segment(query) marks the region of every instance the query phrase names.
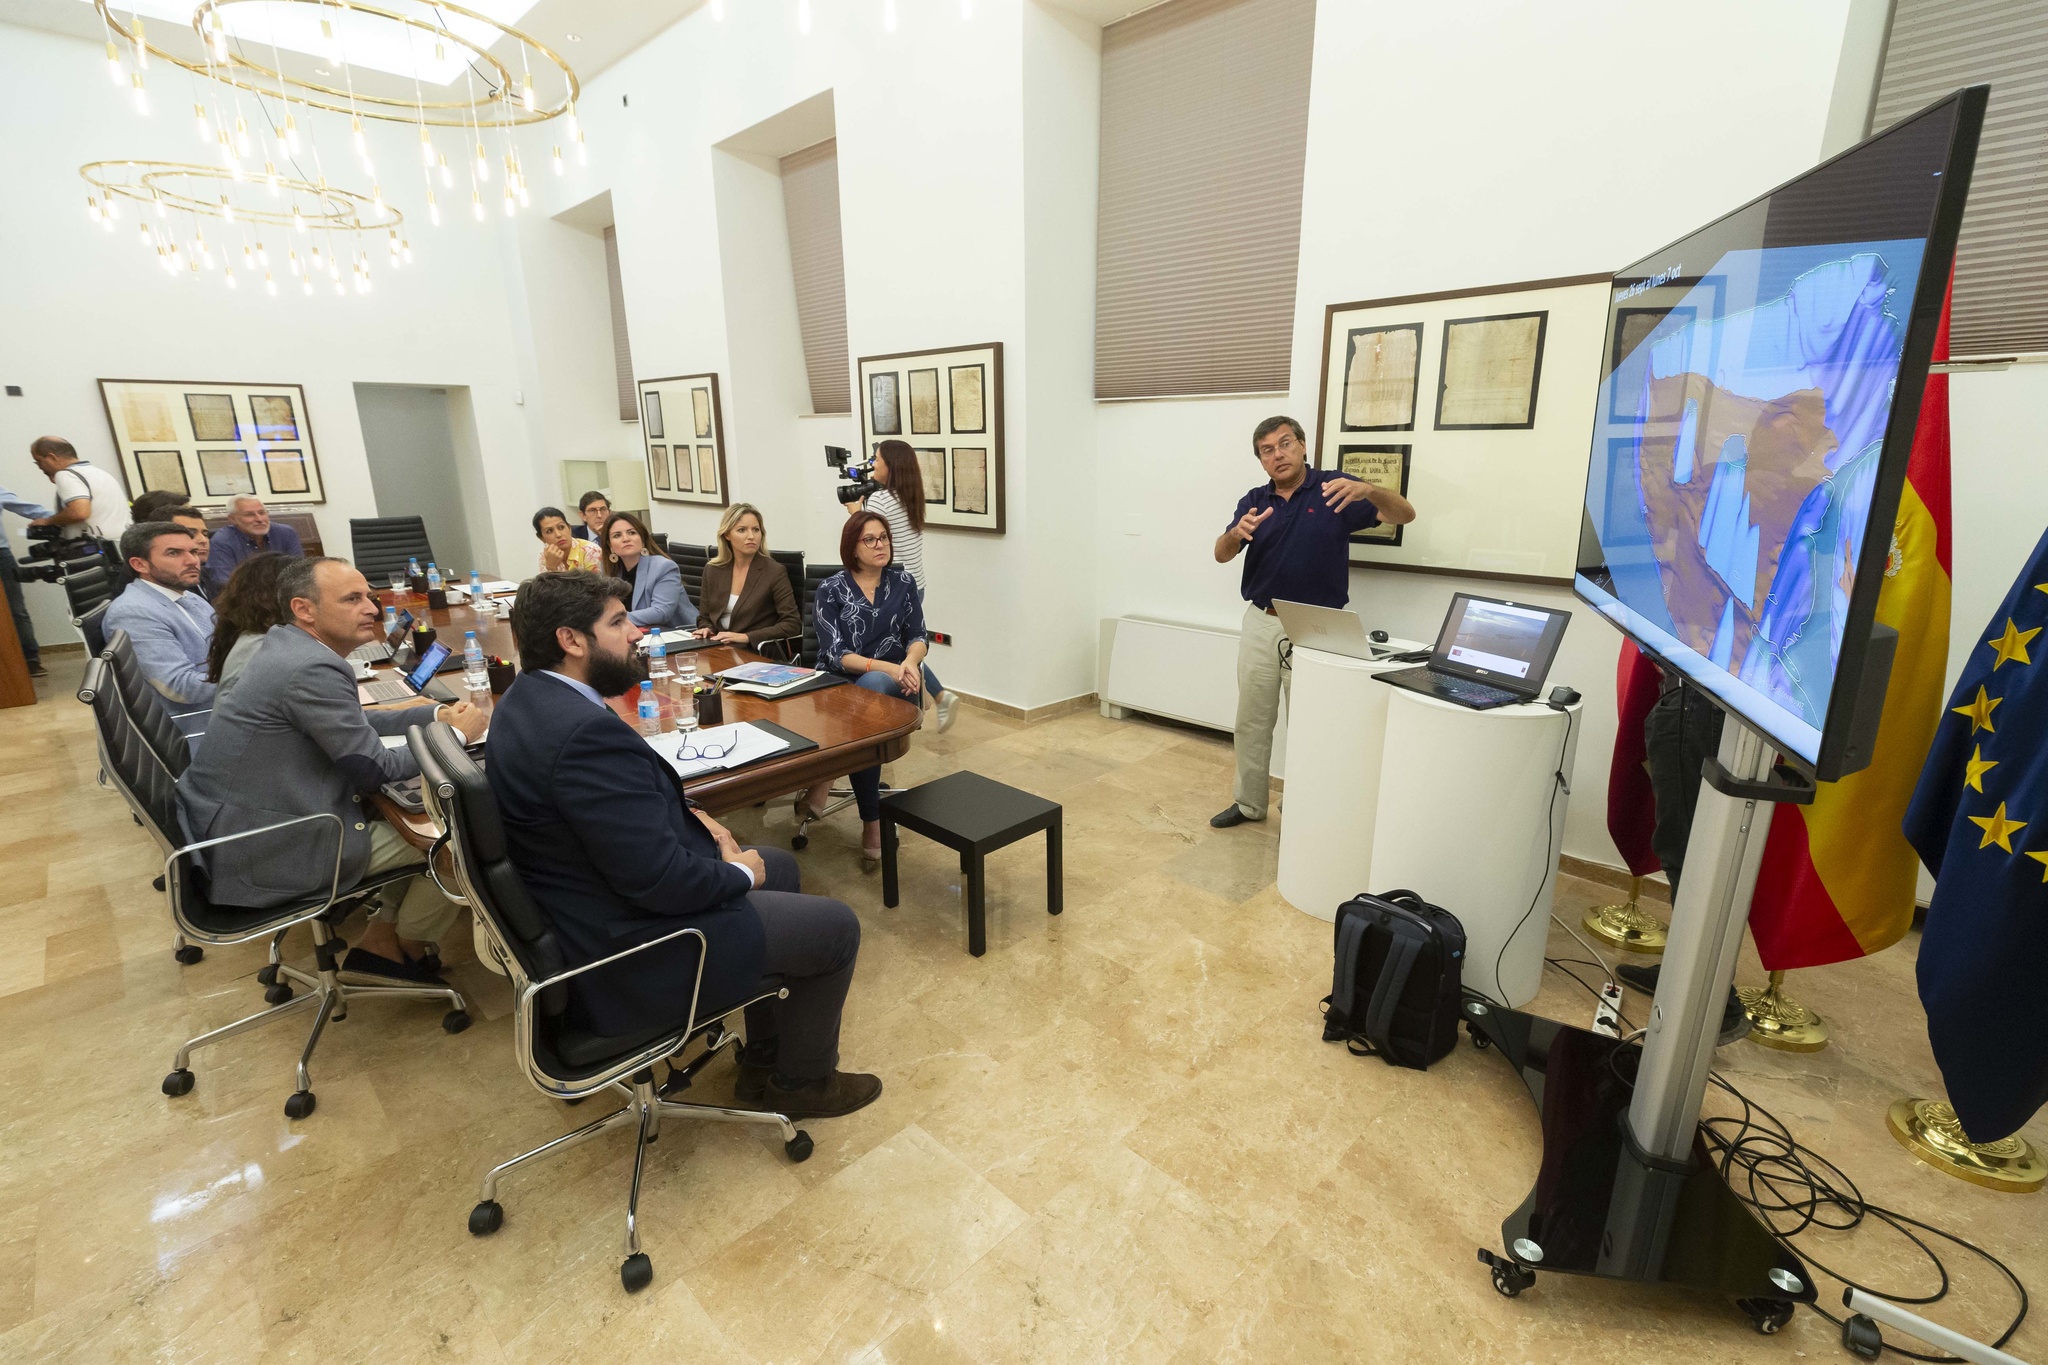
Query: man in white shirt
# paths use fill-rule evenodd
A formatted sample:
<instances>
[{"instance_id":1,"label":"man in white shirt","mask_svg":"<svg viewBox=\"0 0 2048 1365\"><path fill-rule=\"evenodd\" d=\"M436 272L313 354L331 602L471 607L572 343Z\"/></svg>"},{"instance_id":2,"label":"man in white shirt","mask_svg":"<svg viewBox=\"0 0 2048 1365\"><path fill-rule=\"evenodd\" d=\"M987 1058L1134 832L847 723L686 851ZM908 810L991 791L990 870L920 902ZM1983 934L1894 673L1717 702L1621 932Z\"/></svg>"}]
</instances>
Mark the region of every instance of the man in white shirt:
<instances>
[{"instance_id":1,"label":"man in white shirt","mask_svg":"<svg viewBox=\"0 0 2048 1365\"><path fill-rule=\"evenodd\" d=\"M132 524L127 496L119 480L111 473L79 458L70 442L50 435L37 438L30 446L32 461L54 484L56 511L29 524L62 526L65 540L89 535L104 542L117 541Z\"/></svg>"},{"instance_id":2,"label":"man in white shirt","mask_svg":"<svg viewBox=\"0 0 2048 1365\"><path fill-rule=\"evenodd\" d=\"M206 552L189 528L170 522L146 522L124 531L120 551L136 578L108 607L104 620L106 631L126 630L138 662L149 682L170 702L186 708L212 706L217 688L206 676L208 651L215 626L215 611L197 590Z\"/></svg>"}]
</instances>

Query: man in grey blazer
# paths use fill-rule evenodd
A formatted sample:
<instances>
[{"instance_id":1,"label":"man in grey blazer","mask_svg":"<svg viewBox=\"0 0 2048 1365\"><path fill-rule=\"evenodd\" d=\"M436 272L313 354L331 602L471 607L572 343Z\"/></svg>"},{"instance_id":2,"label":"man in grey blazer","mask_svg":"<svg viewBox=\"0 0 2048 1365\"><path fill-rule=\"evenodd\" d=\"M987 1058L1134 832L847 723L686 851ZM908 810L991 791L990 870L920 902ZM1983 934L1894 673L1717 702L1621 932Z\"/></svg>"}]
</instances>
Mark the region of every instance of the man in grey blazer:
<instances>
[{"instance_id":1,"label":"man in grey blazer","mask_svg":"<svg viewBox=\"0 0 2048 1365\"><path fill-rule=\"evenodd\" d=\"M416 864L426 870L421 854L366 806L381 784L418 775L409 747L384 747L381 736L402 736L409 727L442 720L473 741L486 729L487 715L468 702L365 711L346 654L381 634L380 607L364 576L340 558L293 560L279 575L279 606L291 623L275 626L212 713L206 741L177 785L186 836L196 841L257 829L309 814L331 813L341 821L341 887L350 888L368 875ZM268 907L324 894L333 871L333 829L323 822L220 846L205 855L211 897L221 904ZM343 963L344 975L415 981L435 979L422 961L457 912L427 877L412 880L399 906L380 909Z\"/></svg>"},{"instance_id":2,"label":"man in grey blazer","mask_svg":"<svg viewBox=\"0 0 2048 1365\"><path fill-rule=\"evenodd\" d=\"M190 529L171 521L149 521L132 525L120 535L119 552L137 576L109 606L104 617L105 631L126 630L140 667L151 684L171 702L188 707L208 707L215 700L216 686L206 678L207 655L215 627L215 613L198 589L206 551Z\"/></svg>"}]
</instances>

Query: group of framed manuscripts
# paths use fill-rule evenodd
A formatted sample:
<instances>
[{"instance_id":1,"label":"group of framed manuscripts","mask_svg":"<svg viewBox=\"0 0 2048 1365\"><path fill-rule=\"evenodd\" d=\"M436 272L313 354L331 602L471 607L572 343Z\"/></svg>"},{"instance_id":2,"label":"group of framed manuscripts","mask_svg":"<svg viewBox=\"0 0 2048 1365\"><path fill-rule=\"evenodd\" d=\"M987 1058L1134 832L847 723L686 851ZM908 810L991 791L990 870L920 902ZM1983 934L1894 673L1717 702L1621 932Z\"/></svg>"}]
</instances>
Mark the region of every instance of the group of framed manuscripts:
<instances>
[{"instance_id":1,"label":"group of framed manuscripts","mask_svg":"<svg viewBox=\"0 0 2048 1365\"><path fill-rule=\"evenodd\" d=\"M133 496L155 491L175 491L193 503L222 503L233 496L253 494L273 503L324 503L324 492L302 386L295 384L258 384L104 379L98 383L127 486Z\"/></svg>"},{"instance_id":2,"label":"group of framed manuscripts","mask_svg":"<svg viewBox=\"0 0 2048 1365\"><path fill-rule=\"evenodd\" d=\"M718 378L716 373L641 380L638 385L651 496L658 501L724 506L729 505Z\"/></svg>"},{"instance_id":3,"label":"group of framed manuscripts","mask_svg":"<svg viewBox=\"0 0 2048 1365\"><path fill-rule=\"evenodd\" d=\"M864 444L871 455L883 440L902 439L915 448L923 478L926 525L1000 533L1004 532L1005 500L1002 344L991 344L860 358L858 365Z\"/></svg>"},{"instance_id":4,"label":"group of framed manuscripts","mask_svg":"<svg viewBox=\"0 0 2048 1365\"><path fill-rule=\"evenodd\" d=\"M1314 462L1399 491L1417 506L1417 521L1403 527L1377 527L1353 537L1352 563L1565 583L1573 573L1610 275L1536 281L1328 306Z\"/></svg>"}]
</instances>

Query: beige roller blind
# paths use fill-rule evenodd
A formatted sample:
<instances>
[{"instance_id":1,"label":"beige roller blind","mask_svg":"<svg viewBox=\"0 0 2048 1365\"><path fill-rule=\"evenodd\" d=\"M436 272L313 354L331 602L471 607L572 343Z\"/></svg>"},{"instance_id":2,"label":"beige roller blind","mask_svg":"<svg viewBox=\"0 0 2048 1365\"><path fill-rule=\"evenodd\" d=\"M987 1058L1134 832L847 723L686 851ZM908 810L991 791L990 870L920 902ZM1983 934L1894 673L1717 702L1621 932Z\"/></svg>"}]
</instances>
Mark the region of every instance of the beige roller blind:
<instances>
[{"instance_id":1,"label":"beige roller blind","mask_svg":"<svg viewBox=\"0 0 2048 1365\"><path fill-rule=\"evenodd\" d=\"M1987 117L1959 240L1952 319L1952 354L1959 357L2048 351L2048 0L1896 0L1873 113L1873 129L1880 129L1960 86L1990 83Z\"/></svg>"},{"instance_id":2,"label":"beige roller blind","mask_svg":"<svg viewBox=\"0 0 2048 1365\"><path fill-rule=\"evenodd\" d=\"M1096 396L1110 399L1286 390L1288 386L1315 7L1314 0L1173 0L1103 29L1096 342Z\"/></svg>"},{"instance_id":3,"label":"beige roller blind","mask_svg":"<svg viewBox=\"0 0 2048 1365\"><path fill-rule=\"evenodd\" d=\"M814 412L843 414L852 410L836 149L836 139L829 139L781 159L784 200L801 336Z\"/></svg>"},{"instance_id":4,"label":"beige roller blind","mask_svg":"<svg viewBox=\"0 0 2048 1365\"><path fill-rule=\"evenodd\" d=\"M615 227L606 225L602 234L605 250L612 338L620 420L630 422L638 421L638 399L628 337L622 276Z\"/></svg>"}]
</instances>

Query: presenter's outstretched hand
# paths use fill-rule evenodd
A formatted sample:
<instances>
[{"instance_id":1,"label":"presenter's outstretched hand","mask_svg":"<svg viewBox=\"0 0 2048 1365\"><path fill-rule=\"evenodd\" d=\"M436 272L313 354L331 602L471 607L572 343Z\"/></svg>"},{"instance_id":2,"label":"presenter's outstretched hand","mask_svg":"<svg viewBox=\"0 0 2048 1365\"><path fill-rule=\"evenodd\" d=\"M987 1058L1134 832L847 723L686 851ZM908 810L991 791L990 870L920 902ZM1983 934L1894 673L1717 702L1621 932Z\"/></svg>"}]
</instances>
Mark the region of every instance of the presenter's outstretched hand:
<instances>
[{"instance_id":1,"label":"presenter's outstretched hand","mask_svg":"<svg viewBox=\"0 0 2048 1365\"><path fill-rule=\"evenodd\" d=\"M467 743L473 743L482 735L488 726L489 714L466 700L443 706L436 717L457 729Z\"/></svg>"},{"instance_id":2,"label":"presenter's outstretched hand","mask_svg":"<svg viewBox=\"0 0 2048 1365\"><path fill-rule=\"evenodd\" d=\"M1249 543L1258 527L1274 513L1271 507L1256 513L1247 512L1232 529L1232 534L1245 543Z\"/></svg>"},{"instance_id":3,"label":"presenter's outstretched hand","mask_svg":"<svg viewBox=\"0 0 2048 1365\"><path fill-rule=\"evenodd\" d=\"M1363 480L1350 477L1328 479L1323 486L1323 492L1330 510L1340 510L1359 500L1370 500L1370 490L1372 486Z\"/></svg>"}]
</instances>

